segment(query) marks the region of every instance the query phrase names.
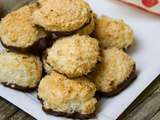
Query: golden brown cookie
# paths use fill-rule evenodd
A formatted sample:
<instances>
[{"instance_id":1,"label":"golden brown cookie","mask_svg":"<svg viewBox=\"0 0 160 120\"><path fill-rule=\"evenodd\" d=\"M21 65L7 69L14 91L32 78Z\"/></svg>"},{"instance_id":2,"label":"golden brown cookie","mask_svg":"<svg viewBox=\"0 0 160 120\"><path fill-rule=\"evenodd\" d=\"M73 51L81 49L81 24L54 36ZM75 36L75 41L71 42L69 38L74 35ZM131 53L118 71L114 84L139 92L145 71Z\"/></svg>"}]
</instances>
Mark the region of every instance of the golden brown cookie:
<instances>
[{"instance_id":1,"label":"golden brown cookie","mask_svg":"<svg viewBox=\"0 0 160 120\"><path fill-rule=\"evenodd\" d=\"M41 80L38 90L38 97L41 101L43 106L43 110L48 113L51 114L58 116L62 116L74 118L89 118L93 116L94 115L96 108L97 99L96 101L95 95L96 87L91 81L84 77L74 79L70 79L65 76L54 71L52 73L46 76Z\"/></svg>"},{"instance_id":2,"label":"golden brown cookie","mask_svg":"<svg viewBox=\"0 0 160 120\"><path fill-rule=\"evenodd\" d=\"M3 18L0 24L0 38L3 45L9 49L19 52L28 52L32 53L36 51L40 51L42 49L46 48L46 47L48 43L47 34L42 28L36 27L32 20L32 14L38 7L36 3L32 3L34 4L27 5L17 10L10 13Z\"/></svg>"},{"instance_id":3,"label":"golden brown cookie","mask_svg":"<svg viewBox=\"0 0 160 120\"><path fill-rule=\"evenodd\" d=\"M55 70L71 78L78 77L83 75L87 75L96 64L98 60L99 56L99 48L97 40L88 36L82 35L77 35L79 34L71 36L61 38L56 41L51 48L50 48L45 52L44 56L43 61L45 68L46 72L50 73L53 70Z\"/></svg>"},{"instance_id":4,"label":"golden brown cookie","mask_svg":"<svg viewBox=\"0 0 160 120\"><path fill-rule=\"evenodd\" d=\"M96 85L99 92L102 93L107 96L111 96L117 94L130 84L136 77L136 70L135 63L132 59L131 57L130 57L124 52L123 51L116 48L111 48L102 51L102 59L101 63L99 63L94 71L89 76L94 82Z\"/></svg>"},{"instance_id":5,"label":"golden brown cookie","mask_svg":"<svg viewBox=\"0 0 160 120\"><path fill-rule=\"evenodd\" d=\"M125 23L124 22L123 20L116 20L105 16L101 16L103 17L98 18L96 22L95 36L99 41L100 45L102 48L106 48L115 47L121 49L125 49L129 47L133 42L133 32L131 28Z\"/></svg>"},{"instance_id":6,"label":"golden brown cookie","mask_svg":"<svg viewBox=\"0 0 160 120\"><path fill-rule=\"evenodd\" d=\"M78 30L83 27L87 24L87 26L90 22L91 16L90 8L88 4L83 0L45 0L40 0L39 2L41 7L33 13L34 23L45 28L45 30L54 32L55 33L59 35L60 34L67 34L71 33L72 34L73 32Z\"/></svg>"},{"instance_id":7,"label":"golden brown cookie","mask_svg":"<svg viewBox=\"0 0 160 120\"><path fill-rule=\"evenodd\" d=\"M33 56L31 55L27 55L19 54L11 52L3 52L1 53L0 54L0 83L1 83L9 87L20 90L25 91L30 91L37 87L38 84L41 78L42 74L42 64L38 57Z\"/></svg>"}]
</instances>

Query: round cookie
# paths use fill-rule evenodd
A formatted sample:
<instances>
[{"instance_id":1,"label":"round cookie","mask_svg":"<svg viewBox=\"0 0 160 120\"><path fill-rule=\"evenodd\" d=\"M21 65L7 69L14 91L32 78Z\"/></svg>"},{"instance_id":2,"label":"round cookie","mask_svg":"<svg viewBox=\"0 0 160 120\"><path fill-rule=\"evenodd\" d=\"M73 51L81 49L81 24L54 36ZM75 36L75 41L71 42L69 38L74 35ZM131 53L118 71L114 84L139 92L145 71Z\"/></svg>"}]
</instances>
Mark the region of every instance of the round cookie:
<instances>
[{"instance_id":1,"label":"round cookie","mask_svg":"<svg viewBox=\"0 0 160 120\"><path fill-rule=\"evenodd\" d=\"M90 79L92 79L96 85L99 92L100 93L103 95L108 96L112 96L117 94L120 92L130 84L136 77L136 70L135 63L132 59L131 57L130 57L124 52L123 51L116 48L108 48L110 49L103 50L102 53L102 59L101 63L99 63L94 71L89 75Z\"/></svg>"},{"instance_id":2,"label":"round cookie","mask_svg":"<svg viewBox=\"0 0 160 120\"><path fill-rule=\"evenodd\" d=\"M121 49L127 49L133 42L133 32L131 28L125 23L124 22L123 20L115 20L105 16L101 16L103 17L97 19L96 22L95 36L99 41L100 45L102 48L106 48L115 47Z\"/></svg>"},{"instance_id":3,"label":"round cookie","mask_svg":"<svg viewBox=\"0 0 160 120\"><path fill-rule=\"evenodd\" d=\"M91 11L89 6L85 1L81 0L45 0L40 0L39 2L41 7L33 13L33 15L34 23L45 28L45 30L54 32L55 34L60 35L71 34L85 26L86 24L88 25L90 21L91 15Z\"/></svg>"},{"instance_id":4,"label":"round cookie","mask_svg":"<svg viewBox=\"0 0 160 120\"><path fill-rule=\"evenodd\" d=\"M38 92L38 97L41 101L43 106L43 110L48 113L51 114L58 116L62 116L74 118L81 118L81 119L93 117L95 113L97 100L96 99L94 96L95 96L96 87L91 81L84 77L74 79L70 79L65 76L54 71L52 73L44 77L41 81L39 85Z\"/></svg>"},{"instance_id":5,"label":"round cookie","mask_svg":"<svg viewBox=\"0 0 160 120\"><path fill-rule=\"evenodd\" d=\"M13 51L27 53L34 53L41 51L46 48L49 42L49 40L47 36L47 34L42 28L36 27L32 20L32 14L38 7L36 3L32 3L34 4L27 5L17 10L10 13L3 18L2 19L0 25L0 36L2 44L7 48Z\"/></svg>"},{"instance_id":6,"label":"round cookie","mask_svg":"<svg viewBox=\"0 0 160 120\"><path fill-rule=\"evenodd\" d=\"M17 54L18 53L8 52L3 52L1 53L0 54L0 83L1 83L9 87L23 91L27 91L26 92L34 90L37 86L41 78L42 74L42 64L38 57L33 56L29 55Z\"/></svg>"},{"instance_id":7,"label":"round cookie","mask_svg":"<svg viewBox=\"0 0 160 120\"><path fill-rule=\"evenodd\" d=\"M88 36L82 35L77 35L79 34L71 36L61 38L56 41L55 42L52 47L47 50L44 55L43 60L44 66L47 73L49 73L53 70L55 70L60 73L64 74L68 77L73 78L78 77L83 75L87 75L96 64L98 60L99 56L99 48L97 40Z\"/></svg>"}]
</instances>

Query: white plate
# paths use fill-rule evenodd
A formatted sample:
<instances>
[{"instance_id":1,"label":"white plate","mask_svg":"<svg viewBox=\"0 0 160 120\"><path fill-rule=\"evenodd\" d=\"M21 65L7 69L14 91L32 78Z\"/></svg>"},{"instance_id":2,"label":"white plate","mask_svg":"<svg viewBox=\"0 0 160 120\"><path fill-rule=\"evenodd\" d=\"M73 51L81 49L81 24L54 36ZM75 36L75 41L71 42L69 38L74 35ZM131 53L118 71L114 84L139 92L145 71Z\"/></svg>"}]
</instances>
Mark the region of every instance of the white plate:
<instances>
[{"instance_id":1,"label":"white plate","mask_svg":"<svg viewBox=\"0 0 160 120\"><path fill-rule=\"evenodd\" d=\"M88 1L95 12L100 15L104 14L116 18L120 18L125 20L134 30L136 43L130 48L129 53L134 59L136 62L137 67L138 71L138 77L135 82L131 85L119 95L112 98L105 98L101 100L100 111L97 116L99 116L95 119L102 120L114 120L127 108L144 89L157 77L160 71L160 18L157 16L152 15L137 9L128 6L116 0L86 0ZM0 95L9 101L28 113L37 119L42 120L61 120L66 118L55 117L50 115L45 114L42 110L40 102L38 101L36 97L36 93L32 93L32 94L20 92L7 88L0 86Z\"/></svg>"}]
</instances>

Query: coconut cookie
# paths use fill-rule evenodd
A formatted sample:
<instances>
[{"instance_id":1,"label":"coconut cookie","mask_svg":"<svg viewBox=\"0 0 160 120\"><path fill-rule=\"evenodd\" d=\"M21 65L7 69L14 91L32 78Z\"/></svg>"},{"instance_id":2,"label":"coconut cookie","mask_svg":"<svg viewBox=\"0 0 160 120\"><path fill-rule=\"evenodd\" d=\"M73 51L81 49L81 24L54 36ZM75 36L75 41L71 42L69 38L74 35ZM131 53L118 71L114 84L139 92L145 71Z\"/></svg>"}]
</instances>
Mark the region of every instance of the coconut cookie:
<instances>
[{"instance_id":1,"label":"coconut cookie","mask_svg":"<svg viewBox=\"0 0 160 120\"><path fill-rule=\"evenodd\" d=\"M98 60L99 56L99 48L97 40L88 36L82 35L77 35L79 34L71 36L61 38L56 41L51 48L48 49L44 55L43 61L44 61L45 70L49 73L53 70L55 70L71 78L78 77L83 75L87 75L96 64Z\"/></svg>"},{"instance_id":2,"label":"coconut cookie","mask_svg":"<svg viewBox=\"0 0 160 120\"><path fill-rule=\"evenodd\" d=\"M94 72L92 72L89 76L94 82L96 85L99 92L107 96L111 96L117 94L121 91L126 87L136 78L135 67L135 63L132 59L131 57L130 57L124 52L123 51L116 48L111 48L102 51L102 61L98 65Z\"/></svg>"},{"instance_id":3,"label":"coconut cookie","mask_svg":"<svg viewBox=\"0 0 160 120\"><path fill-rule=\"evenodd\" d=\"M106 48L115 47L121 49L127 49L133 42L133 32L131 28L125 23L124 22L123 20L115 20L105 16L101 16L103 17L97 19L96 24L95 36L99 41L100 45L102 48Z\"/></svg>"},{"instance_id":4,"label":"coconut cookie","mask_svg":"<svg viewBox=\"0 0 160 120\"><path fill-rule=\"evenodd\" d=\"M36 27L32 20L32 14L38 7L36 3L35 3L28 5L21 8L8 14L8 15L3 18L0 24L0 36L2 44L7 48L13 51L20 52L26 52L35 53L40 51L47 47L48 41L47 35L42 28Z\"/></svg>"},{"instance_id":5,"label":"coconut cookie","mask_svg":"<svg viewBox=\"0 0 160 120\"><path fill-rule=\"evenodd\" d=\"M81 0L45 0L40 0L39 2L41 7L33 13L33 17L35 24L36 24L45 28L45 30L54 32L56 34L59 36L72 34L76 31L89 24L91 17L91 11L90 7L85 1Z\"/></svg>"},{"instance_id":6,"label":"coconut cookie","mask_svg":"<svg viewBox=\"0 0 160 120\"><path fill-rule=\"evenodd\" d=\"M85 77L73 79L70 79L65 76L54 71L52 73L46 76L41 80L38 90L38 97L41 101L43 106L43 110L48 113L51 114L58 116L62 116L74 118L89 118L93 116L95 112L96 108L96 105L97 101L95 97L96 86L90 81L86 78Z\"/></svg>"},{"instance_id":7,"label":"coconut cookie","mask_svg":"<svg viewBox=\"0 0 160 120\"><path fill-rule=\"evenodd\" d=\"M0 83L1 83L9 87L23 91L31 91L35 89L41 78L42 74L42 64L39 59L40 58L29 55L24 55L11 52L3 52L1 53L0 54Z\"/></svg>"}]
</instances>

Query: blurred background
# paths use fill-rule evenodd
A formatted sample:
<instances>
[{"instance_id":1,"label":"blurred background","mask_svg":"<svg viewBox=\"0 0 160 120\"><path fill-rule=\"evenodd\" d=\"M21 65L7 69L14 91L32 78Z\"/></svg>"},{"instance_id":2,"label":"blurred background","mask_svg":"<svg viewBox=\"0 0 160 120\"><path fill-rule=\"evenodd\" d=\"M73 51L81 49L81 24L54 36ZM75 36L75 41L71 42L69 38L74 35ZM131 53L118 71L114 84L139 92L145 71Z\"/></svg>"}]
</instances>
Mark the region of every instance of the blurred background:
<instances>
[{"instance_id":1,"label":"blurred background","mask_svg":"<svg viewBox=\"0 0 160 120\"><path fill-rule=\"evenodd\" d=\"M0 0L0 17L2 17L7 13L12 10L18 8L19 6L23 6L22 5L27 3L28 2L32 1L33 0Z\"/></svg>"}]
</instances>

